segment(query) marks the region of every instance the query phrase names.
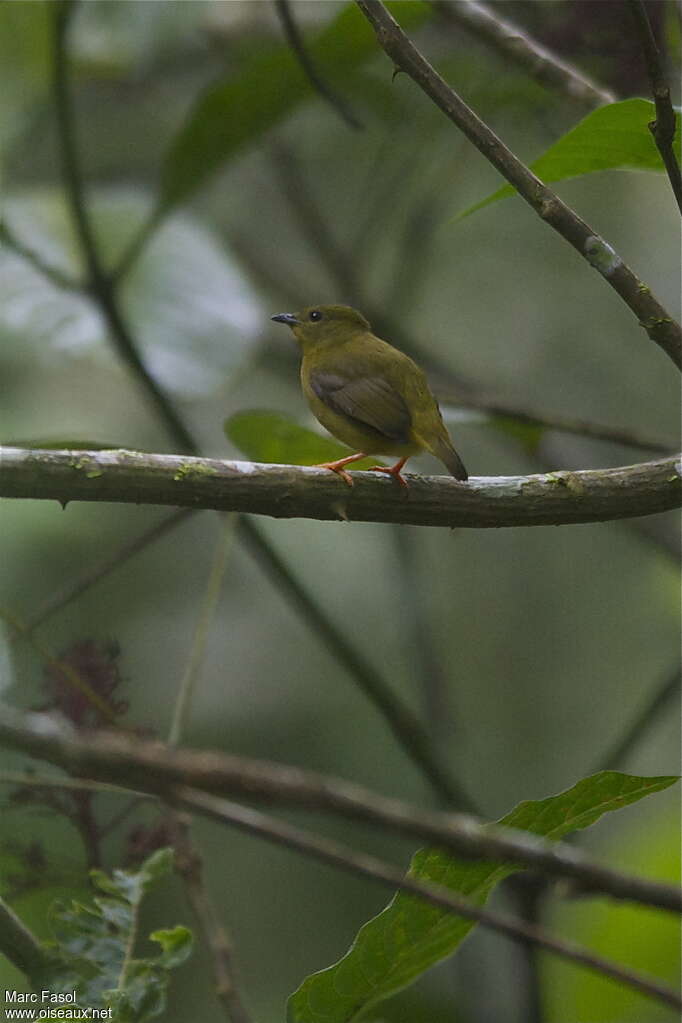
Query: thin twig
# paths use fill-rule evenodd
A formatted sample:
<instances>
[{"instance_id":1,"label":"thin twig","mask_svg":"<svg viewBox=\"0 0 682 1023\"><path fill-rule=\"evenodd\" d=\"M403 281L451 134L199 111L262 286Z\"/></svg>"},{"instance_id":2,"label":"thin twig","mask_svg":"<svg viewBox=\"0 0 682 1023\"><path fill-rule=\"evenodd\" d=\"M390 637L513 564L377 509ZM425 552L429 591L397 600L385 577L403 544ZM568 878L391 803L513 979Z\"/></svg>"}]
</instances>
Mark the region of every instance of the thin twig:
<instances>
[{"instance_id":1,"label":"thin twig","mask_svg":"<svg viewBox=\"0 0 682 1023\"><path fill-rule=\"evenodd\" d=\"M118 547L112 553L88 568L80 575L66 583L47 598L25 622L27 629L31 631L35 629L50 617L61 610L116 568L120 567L141 551L191 516L193 511L187 509L180 509L164 518L143 533Z\"/></svg>"},{"instance_id":2,"label":"thin twig","mask_svg":"<svg viewBox=\"0 0 682 1023\"><path fill-rule=\"evenodd\" d=\"M422 882L372 855L358 852L343 844L309 832L253 809L183 787L176 790L175 797L180 805L287 848L295 850L357 876L370 878L390 888L410 893L438 907L494 930L517 942L529 943L622 983L667 1005L682 1008L682 1000L676 992L652 978L605 959L576 944L557 938L536 926L525 924L510 916L481 907L443 886Z\"/></svg>"},{"instance_id":3,"label":"thin twig","mask_svg":"<svg viewBox=\"0 0 682 1023\"><path fill-rule=\"evenodd\" d=\"M35 250L24 245L10 229L5 220L0 220L0 242L28 263L59 288L65 290L79 292L83 290L82 284L65 274L56 267L45 262Z\"/></svg>"},{"instance_id":4,"label":"thin twig","mask_svg":"<svg viewBox=\"0 0 682 1023\"><path fill-rule=\"evenodd\" d=\"M680 697L682 677L678 666L674 671L665 676L660 686L654 689L626 731L605 754L597 758L597 770L608 770L615 769L624 762L647 730L653 723L660 713L662 709L675 699Z\"/></svg>"},{"instance_id":5,"label":"thin twig","mask_svg":"<svg viewBox=\"0 0 682 1023\"><path fill-rule=\"evenodd\" d=\"M632 14L643 52L656 110L656 119L648 125L664 164L678 207L682 213L682 176L674 146L676 130L676 119L670 93L670 89L659 50L643 0L628 0L628 5Z\"/></svg>"},{"instance_id":6,"label":"thin twig","mask_svg":"<svg viewBox=\"0 0 682 1023\"><path fill-rule=\"evenodd\" d=\"M180 743L186 724L191 698L195 688L204 659L208 634L219 598L235 527L235 516L229 514L222 517L219 534L199 615L187 664L178 691L168 738L168 744L173 747Z\"/></svg>"},{"instance_id":7,"label":"thin twig","mask_svg":"<svg viewBox=\"0 0 682 1023\"><path fill-rule=\"evenodd\" d=\"M302 233L329 272L330 276L342 291L346 301L351 304L364 304L359 300L362 292L359 278L352 263L338 244L314 200L311 182L303 182L298 160L292 148L279 139L271 147L273 171L277 177L285 198L296 215Z\"/></svg>"},{"instance_id":8,"label":"thin twig","mask_svg":"<svg viewBox=\"0 0 682 1023\"><path fill-rule=\"evenodd\" d=\"M643 282L639 280L612 247L591 228L506 147L494 133L463 101L419 52L380 0L355 0L374 29L379 44L396 66L403 70L468 138L492 165L508 180L542 220L559 233L592 267L598 271L629 307L652 340L662 348L678 367L682 369L682 330Z\"/></svg>"},{"instance_id":9,"label":"thin twig","mask_svg":"<svg viewBox=\"0 0 682 1023\"><path fill-rule=\"evenodd\" d=\"M27 976L39 979L41 973L51 966L52 961L50 956L38 940L28 929L5 901L0 897L0 950L14 966Z\"/></svg>"},{"instance_id":10,"label":"thin twig","mask_svg":"<svg viewBox=\"0 0 682 1023\"><path fill-rule=\"evenodd\" d=\"M404 646L414 657L415 673L423 708L423 715L428 724L429 735L435 749L442 752L454 745L452 733L453 725L449 693L458 689L456 670L457 658L452 658L447 666L437 650L434 639L432 608L429 591L425 592L419 572L420 561L417 534L411 527L392 527L391 535L399 562L399 575L398 596L401 601L401 626L399 630ZM476 813L480 810L460 785L460 802L449 807Z\"/></svg>"},{"instance_id":11,"label":"thin twig","mask_svg":"<svg viewBox=\"0 0 682 1023\"><path fill-rule=\"evenodd\" d=\"M117 351L142 386L169 432L182 451L196 452L196 445L174 408L145 365L122 318L112 285L101 264L85 200L85 191L77 149L76 134L70 93L67 39L70 22L76 4L71 0L60 0L55 8L52 65L57 124L65 189L77 233L85 260L88 277L88 286L102 313Z\"/></svg>"},{"instance_id":12,"label":"thin twig","mask_svg":"<svg viewBox=\"0 0 682 1023\"><path fill-rule=\"evenodd\" d=\"M677 442L666 442L660 439L643 434L631 429L618 427L555 413L551 414L530 409L521 408L517 405L482 395L471 394L450 396L436 386L434 390L442 404L447 405L450 401L456 406L480 410L495 418L577 435L647 451L667 453L675 449Z\"/></svg>"},{"instance_id":13,"label":"thin twig","mask_svg":"<svg viewBox=\"0 0 682 1023\"><path fill-rule=\"evenodd\" d=\"M469 30L489 44L500 53L520 66L540 83L556 89L568 96L592 107L613 102L618 97L533 38L528 31L499 14L497 9L500 5L491 5L473 0L432 0L432 5L441 19L450 24L457 24Z\"/></svg>"},{"instance_id":14,"label":"thin twig","mask_svg":"<svg viewBox=\"0 0 682 1023\"><path fill-rule=\"evenodd\" d=\"M478 820L471 815L427 811L400 800L385 797L353 783L293 766L211 751L174 749L116 731L79 732L49 715L21 711L3 703L0 707L0 739L13 748L88 778L117 783L164 798L179 784L229 798L255 800L314 811L324 810L350 820L367 823L441 847L466 858L508 862L555 877L567 878L577 883L581 891L682 913L682 890L676 885L632 876L598 864L564 842L550 840L528 832Z\"/></svg>"},{"instance_id":15,"label":"thin twig","mask_svg":"<svg viewBox=\"0 0 682 1023\"><path fill-rule=\"evenodd\" d=\"M186 814L172 813L171 824L175 854L175 868L183 879L187 897L199 929L210 952L216 994L225 1011L226 1018L233 1023L251 1023L251 1018L244 1005L235 981L233 962L233 945L225 928L214 911L213 904L205 888L201 856L191 835L191 819Z\"/></svg>"},{"instance_id":16,"label":"thin twig","mask_svg":"<svg viewBox=\"0 0 682 1023\"><path fill-rule=\"evenodd\" d=\"M303 71L313 87L335 111L348 126L356 130L362 129L363 125L357 118L344 98L337 94L318 72L314 62L307 49L295 20L288 0L274 0L276 11L288 43Z\"/></svg>"},{"instance_id":17,"label":"thin twig","mask_svg":"<svg viewBox=\"0 0 682 1023\"><path fill-rule=\"evenodd\" d=\"M346 669L381 715L401 747L430 783L433 789L447 805L464 807L470 806L469 797L450 776L434 752L430 739L419 720L407 704L403 703L383 677L346 638L310 595L284 562L272 549L266 550L261 531L251 519L243 518L241 525L242 536L268 575L275 580L280 591L286 594L290 605L296 608L314 635L320 639L338 663Z\"/></svg>"}]
</instances>

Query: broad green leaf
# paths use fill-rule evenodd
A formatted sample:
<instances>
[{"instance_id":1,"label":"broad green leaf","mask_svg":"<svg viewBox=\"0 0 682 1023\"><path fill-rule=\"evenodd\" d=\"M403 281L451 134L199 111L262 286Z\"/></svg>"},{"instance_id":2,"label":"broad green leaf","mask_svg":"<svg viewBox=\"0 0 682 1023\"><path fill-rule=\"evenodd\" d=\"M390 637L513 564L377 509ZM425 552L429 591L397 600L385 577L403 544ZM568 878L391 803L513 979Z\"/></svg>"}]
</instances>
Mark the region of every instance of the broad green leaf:
<instances>
[{"instance_id":1,"label":"broad green leaf","mask_svg":"<svg viewBox=\"0 0 682 1023\"><path fill-rule=\"evenodd\" d=\"M316 93L287 45L283 43L252 58L236 74L209 87L199 98L168 152L162 172L159 211L163 213L184 200L203 185L207 178L235 154L285 117L302 101ZM346 6L332 22L307 43L322 76L330 82L342 78L377 51L374 34L359 10L353 4ZM429 5L420 0L404 0L388 5L404 27L413 28L430 16Z\"/></svg>"},{"instance_id":2,"label":"broad green leaf","mask_svg":"<svg viewBox=\"0 0 682 1023\"><path fill-rule=\"evenodd\" d=\"M331 967L308 977L288 1001L289 1023L348 1023L361 1017L365 1011L409 984L438 961L453 953L475 923L427 904L414 896L399 892L382 912L362 927L350 949L341 960ZM522 802L501 820L499 824L557 840L576 830L588 827L603 815L670 786L679 779L671 776L647 778L630 776L614 772L602 772L580 781L569 790L543 800ZM408 876L441 885L466 897L475 904L482 905L496 884L520 868L512 864L461 860L436 849L423 849L413 857Z\"/></svg>"},{"instance_id":3,"label":"broad green leaf","mask_svg":"<svg viewBox=\"0 0 682 1023\"><path fill-rule=\"evenodd\" d=\"M110 876L99 870L91 870L91 882L100 894L89 905L73 901L68 905L56 905L51 922L56 943L50 949L57 962L38 978L33 978L35 984L58 993L76 990L79 1007L112 1008L119 1023L143 1023L164 1011L169 970L183 963L191 951L192 933L182 926L154 932L150 937L161 946L160 955L134 959L129 956L138 936L140 904L149 890L171 872L172 849L159 849L136 870L115 869Z\"/></svg>"},{"instance_id":4,"label":"broad green leaf","mask_svg":"<svg viewBox=\"0 0 682 1023\"><path fill-rule=\"evenodd\" d=\"M310 465L342 458L351 452L348 448L334 440L327 438L299 425L282 414L266 411L246 411L235 414L225 422L226 435L244 455L255 461L271 463ZM353 462L352 469L365 469L372 465L379 464L379 460L373 457Z\"/></svg>"},{"instance_id":5,"label":"broad green leaf","mask_svg":"<svg viewBox=\"0 0 682 1023\"><path fill-rule=\"evenodd\" d=\"M602 106L593 111L554 144L540 157L530 165L531 170L546 184L585 175L593 172L614 169L662 172L664 168L661 158L647 124L655 118L655 105L650 101L638 97ZM457 216L457 221L496 201L517 194L513 186L505 185L494 193L473 205ZM676 137L679 145L680 131L680 111L676 115Z\"/></svg>"},{"instance_id":6,"label":"broad green leaf","mask_svg":"<svg viewBox=\"0 0 682 1023\"><path fill-rule=\"evenodd\" d=\"M657 977L674 988L679 986L680 964L680 926L674 915L630 903L603 900L559 899L552 913L552 926L564 939L575 941L613 960ZM546 956L542 969L547 1001L547 1019L588 1020L593 1023L672 1023L676 1015L663 1005L656 1006L650 999L622 985L616 985L595 971L583 971L578 984L574 966L558 957ZM680 883L680 813L676 803L667 800L648 820L645 827L634 817L613 836L604 835L600 843L601 854L606 862L617 862L618 869L637 875Z\"/></svg>"}]
</instances>

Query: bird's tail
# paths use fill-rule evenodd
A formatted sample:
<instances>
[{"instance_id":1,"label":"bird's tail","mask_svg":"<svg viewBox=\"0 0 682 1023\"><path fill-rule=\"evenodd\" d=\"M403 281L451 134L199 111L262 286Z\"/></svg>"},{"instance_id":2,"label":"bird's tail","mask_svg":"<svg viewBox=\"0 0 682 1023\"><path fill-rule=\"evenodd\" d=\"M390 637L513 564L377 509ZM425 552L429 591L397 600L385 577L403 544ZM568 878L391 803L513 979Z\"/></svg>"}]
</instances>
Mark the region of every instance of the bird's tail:
<instances>
[{"instance_id":1,"label":"bird's tail","mask_svg":"<svg viewBox=\"0 0 682 1023\"><path fill-rule=\"evenodd\" d=\"M464 481L468 480L468 474L466 469L460 458L448 439L449 438L439 438L428 447L431 453L445 464L452 476L457 480Z\"/></svg>"}]
</instances>

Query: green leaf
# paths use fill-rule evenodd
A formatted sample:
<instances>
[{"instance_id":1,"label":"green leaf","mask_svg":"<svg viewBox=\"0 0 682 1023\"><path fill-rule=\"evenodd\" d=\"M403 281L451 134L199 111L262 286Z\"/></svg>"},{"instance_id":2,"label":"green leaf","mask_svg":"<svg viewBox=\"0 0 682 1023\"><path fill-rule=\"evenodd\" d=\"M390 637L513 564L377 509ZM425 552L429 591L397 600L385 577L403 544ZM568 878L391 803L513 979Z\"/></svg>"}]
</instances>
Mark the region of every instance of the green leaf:
<instances>
[{"instance_id":1,"label":"green leaf","mask_svg":"<svg viewBox=\"0 0 682 1023\"><path fill-rule=\"evenodd\" d=\"M184 962L191 953L193 937L192 932L186 927L179 925L171 929L160 929L150 934L150 939L160 944L162 949L160 964L167 969L173 968Z\"/></svg>"},{"instance_id":2,"label":"green leaf","mask_svg":"<svg viewBox=\"0 0 682 1023\"><path fill-rule=\"evenodd\" d=\"M129 956L136 943L140 904L150 888L170 873L173 857L172 849L159 849L135 871L115 869L110 876L99 870L91 870L91 881L100 894L88 905L73 901L68 905L57 905L53 911L52 924L56 945L50 949L58 959L58 966L53 966L40 978L41 986L56 992L76 991L79 1007L113 1008L115 1019L121 1023L142 1023L164 1012L169 970L181 964L191 952L192 932L181 926L154 932L150 937L162 947L159 955L134 960Z\"/></svg>"},{"instance_id":3,"label":"green leaf","mask_svg":"<svg viewBox=\"0 0 682 1023\"><path fill-rule=\"evenodd\" d=\"M242 66L238 73L209 87L199 98L167 154L162 173L159 211L163 213L182 202L203 185L207 178L229 159L289 114L303 101L316 93L287 44L282 44L256 56ZM332 22L309 41L308 46L322 75L329 81L342 78L377 51L373 32L354 4L346 6ZM430 16L429 5L420 0L404 0L388 5L404 27L413 28Z\"/></svg>"},{"instance_id":4,"label":"green leaf","mask_svg":"<svg viewBox=\"0 0 682 1023\"><path fill-rule=\"evenodd\" d=\"M655 105L650 101L638 97L603 106L593 111L554 144L540 157L530 165L530 169L546 184L585 175L597 171L618 169L662 172L665 168L647 124L655 118ZM496 201L517 194L512 185L506 185L461 213L455 219L459 220ZM679 143L680 131L680 112L676 111L676 136Z\"/></svg>"},{"instance_id":5,"label":"green leaf","mask_svg":"<svg viewBox=\"0 0 682 1023\"><path fill-rule=\"evenodd\" d=\"M365 1011L409 984L438 961L453 953L475 923L425 903L414 896L399 892L385 909L362 927L350 949L341 960L331 967L308 977L290 999L288 1005L289 1023L347 1023L360 1017ZM499 824L557 840L576 830L586 828L607 812L613 811L672 785L678 777L641 778L613 772L602 772L579 782L569 790L543 800L523 802L500 820ZM437 849L424 849L416 853L410 867L409 876L427 882L436 883L465 896L476 905L483 904L494 887L508 875L520 869L513 864L460 860Z\"/></svg>"},{"instance_id":6,"label":"green leaf","mask_svg":"<svg viewBox=\"0 0 682 1023\"><path fill-rule=\"evenodd\" d=\"M334 440L327 438L299 425L280 413L255 410L237 413L228 419L224 425L226 435L245 456L254 461L279 464L311 465L342 458L350 453L348 448ZM352 464L354 469L364 469L380 463L376 458L367 458Z\"/></svg>"}]
</instances>

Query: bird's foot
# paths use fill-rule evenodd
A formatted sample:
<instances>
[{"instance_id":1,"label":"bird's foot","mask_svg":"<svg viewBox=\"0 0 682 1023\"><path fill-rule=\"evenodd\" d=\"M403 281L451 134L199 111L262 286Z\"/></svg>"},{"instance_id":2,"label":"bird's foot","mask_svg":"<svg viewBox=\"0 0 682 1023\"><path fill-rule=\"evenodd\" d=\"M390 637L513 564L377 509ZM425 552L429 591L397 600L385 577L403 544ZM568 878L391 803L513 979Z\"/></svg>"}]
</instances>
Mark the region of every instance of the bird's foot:
<instances>
[{"instance_id":1,"label":"bird's foot","mask_svg":"<svg viewBox=\"0 0 682 1023\"><path fill-rule=\"evenodd\" d=\"M391 475L405 490L409 490L409 485L404 477L402 476L401 471L408 458L403 458L393 466L387 467L389 466L378 465L370 467L367 471L373 471L382 472Z\"/></svg>"},{"instance_id":2,"label":"bird's foot","mask_svg":"<svg viewBox=\"0 0 682 1023\"><path fill-rule=\"evenodd\" d=\"M357 453L332 462L318 463L316 467L329 469L339 475L349 487L354 487L354 482L350 474L343 468L348 464L366 457L365 453Z\"/></svg>"}]
</instances>

